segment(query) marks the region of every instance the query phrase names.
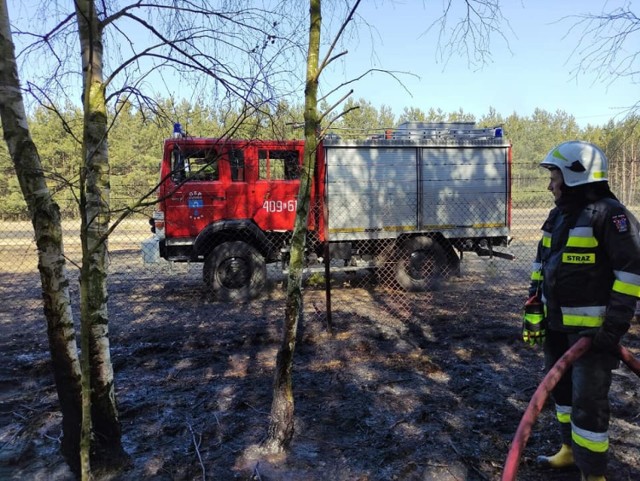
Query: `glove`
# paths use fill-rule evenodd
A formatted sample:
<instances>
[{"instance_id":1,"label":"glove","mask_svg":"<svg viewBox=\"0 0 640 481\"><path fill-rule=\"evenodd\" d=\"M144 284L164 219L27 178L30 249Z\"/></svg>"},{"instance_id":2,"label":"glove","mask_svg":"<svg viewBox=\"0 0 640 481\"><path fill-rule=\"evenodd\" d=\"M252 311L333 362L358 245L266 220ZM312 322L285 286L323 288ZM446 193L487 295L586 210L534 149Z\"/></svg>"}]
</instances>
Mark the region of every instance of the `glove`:
<instances>
[{"instance_id":1,"label":"glove","mask_svg":"<svg viewBox=\"0 0 640 481\"><path fill-rule=\"evenodd\" d=\"M543 344L546 336L546 331L547 323L544 311L544 306L537 296L533 296L527 300L524 306L524 315L522 331L522 340L530 345L539 345Z\"/></svg>"}]
</instances>

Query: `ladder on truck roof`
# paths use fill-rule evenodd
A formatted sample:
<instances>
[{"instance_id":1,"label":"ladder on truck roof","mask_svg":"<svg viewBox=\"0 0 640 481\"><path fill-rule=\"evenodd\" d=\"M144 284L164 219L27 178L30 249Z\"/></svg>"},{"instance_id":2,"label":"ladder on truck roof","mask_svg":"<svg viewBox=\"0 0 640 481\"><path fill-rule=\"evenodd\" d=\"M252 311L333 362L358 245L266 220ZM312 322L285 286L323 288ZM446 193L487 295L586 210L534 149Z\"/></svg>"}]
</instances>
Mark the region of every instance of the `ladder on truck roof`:
<instances>
[{"instance_id":1,"label":"ladder on truck roof","mask_svg":"<svg viewBox=\"0 0 640 481\"><path fill-rule=\"evenodd\" d=\"M466 140L486 140L490 139L501 138L503 134L502 127L488 128L476 128L475 122L403 122L396 129L385 131L385 139L412 140L447 139Z\"/></svg>"},{"instance_id":2,"label":"ladder on truck roof","mask_svg":"<svg viewBox=\"0 0 640 481\"><path fill-rule=\"evenodd\" d=\"M455 141L459 142L468 141L504 141L502 126L490 128L477 128L475 122L420 122L412 121L403 123L393 129L367 129L333 128L325 137L325 143L332 143L346 141L382 141L387 140L438 143Z\"/></svg>"}]
</instances>

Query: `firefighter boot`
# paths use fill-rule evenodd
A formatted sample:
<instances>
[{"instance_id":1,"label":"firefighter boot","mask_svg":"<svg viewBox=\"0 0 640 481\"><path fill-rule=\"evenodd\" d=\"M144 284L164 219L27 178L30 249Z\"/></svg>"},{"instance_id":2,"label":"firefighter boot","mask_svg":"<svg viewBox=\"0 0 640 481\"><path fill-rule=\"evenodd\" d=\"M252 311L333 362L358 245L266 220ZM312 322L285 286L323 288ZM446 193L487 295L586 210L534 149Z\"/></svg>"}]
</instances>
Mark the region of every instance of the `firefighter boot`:
<instances>
[{"instance_id":1,"label":"firefighter boot","mask_svg":"<svg viewBox=\"0 0 640 481\"><path fill-rule=\"evenodd\" d=\"M537 456L537 463L542 466L554 469L561 469L575 466L573 454L571 446L563 443L560 449L556 454L549 456Z\"/></svg>"},{"instance_id":2,"label":"firefighter boot","mask_svg":"<svg viewBox=\"0 0 640 481\"><path fill-rule=\"evenodd\" d=\"M599 475L588 475L582 474L581 476L581 480L584 481L606 481L606 479L603 475L597 476Z\"/></svg>"}]
</instances>

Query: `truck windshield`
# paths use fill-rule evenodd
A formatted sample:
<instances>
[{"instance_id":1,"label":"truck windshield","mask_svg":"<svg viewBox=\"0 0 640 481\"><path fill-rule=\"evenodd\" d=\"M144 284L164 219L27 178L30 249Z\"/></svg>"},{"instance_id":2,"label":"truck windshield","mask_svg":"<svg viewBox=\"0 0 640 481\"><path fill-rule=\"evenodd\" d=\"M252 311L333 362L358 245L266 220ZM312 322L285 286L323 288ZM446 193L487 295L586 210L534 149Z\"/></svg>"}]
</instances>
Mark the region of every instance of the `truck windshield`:
<instances>
[{"instance_id":1,"label":"truck windshield","mask_svg":"<svg viewBox=\"0 0 640 481\"><path fill-rule=\"evenodd\" d=\"M176 182L191 181L212 181L219 180L219 169L218 163L219 157L217 152L213 149L192 149L182 150L178 148L174 148L172 160L172 177Z\"/></svg>"}]
</instances>

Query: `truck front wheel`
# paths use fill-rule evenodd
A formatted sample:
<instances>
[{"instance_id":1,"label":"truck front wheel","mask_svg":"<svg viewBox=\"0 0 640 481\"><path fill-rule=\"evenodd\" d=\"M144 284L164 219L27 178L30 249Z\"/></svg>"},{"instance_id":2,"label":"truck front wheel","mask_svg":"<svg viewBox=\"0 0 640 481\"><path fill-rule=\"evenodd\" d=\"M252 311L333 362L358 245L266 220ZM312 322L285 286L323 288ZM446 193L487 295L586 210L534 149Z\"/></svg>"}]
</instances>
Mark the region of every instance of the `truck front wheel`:
<instances>
[{"instance_id":1,"label":"truck front wheel","mask_svg":"<svg viewBox=\"0 0 640 481\"><path fill-rule=\"evenodd\" d=\"M263 256L253 247L245 242L234 241L223 243L213 249L205 259L204 270L204 278L218 300L225 301L246 301L257 297L263 292L266 282L266 265Z\"/></svg>"},{"instance_id":2,"label":"truck front wheel","mask_svg":"<svg viewBox=\"0 0 640 481\"><path fill-rule=\"evenodd\" d=\"M398 251L398 257L395 266L395 279L404 290L416 292L431 290L437 288L440 281L447 271L447 258L446 253L442 246L432 238L423 236L410 238L403 242Z\"/></svg>"}]
</instances>

